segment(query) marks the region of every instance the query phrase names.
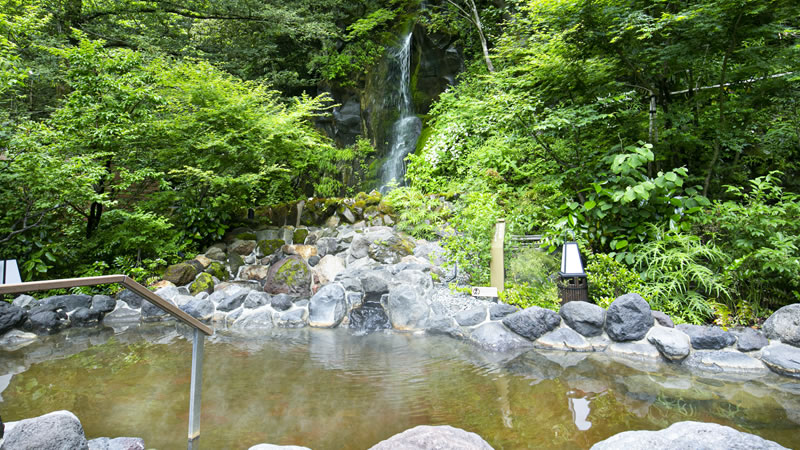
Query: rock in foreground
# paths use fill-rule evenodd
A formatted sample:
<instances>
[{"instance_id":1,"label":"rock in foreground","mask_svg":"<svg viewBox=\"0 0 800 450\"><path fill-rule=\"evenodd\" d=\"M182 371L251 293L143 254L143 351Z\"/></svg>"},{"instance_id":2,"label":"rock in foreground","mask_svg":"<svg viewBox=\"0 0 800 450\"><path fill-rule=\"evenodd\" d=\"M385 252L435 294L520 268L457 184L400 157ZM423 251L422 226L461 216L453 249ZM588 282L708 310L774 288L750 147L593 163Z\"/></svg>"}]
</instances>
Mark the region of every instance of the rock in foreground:
<instances>
[{"instance_id":1,"label":"rock in foreground","mask_svg":"<svg viewBox=\"0 0 800 450\"><path fill-rule=\"evenodd\" d=\"M689 421L676 423L665 429L658 431L631 431L620 433L598 443L591 447L592 450L648 450L671 449L712 449L717 450L732 449L786 449L778 444L748 433L740 432L732 428L712 423L694 422Z\"/></svg>"},{"instance_id":2,"label":"rock in foreground","mask_svg":"<svg viewBox=\"0 0 800 450\"><path fill-rule=\"evenodd\" d=\"M88 450L88 444L81 423L75 415L68 411L56 411L41 416L6 424L6 434L2 449L26 450L76 450L80 449Z\"/></svg>"},{"instance_id":3,"label":"rock in foreground","mask_svg":"<svg viewBox=\"0 0 800 450\"><path fill-rule=\"evenodd\" d=\"M423 425L409 429L375 445L369 450L425 450L429 449L446 450L488 450L493 448L477 434L449 426L429 426Z\"/></svg>"}]
</instances>

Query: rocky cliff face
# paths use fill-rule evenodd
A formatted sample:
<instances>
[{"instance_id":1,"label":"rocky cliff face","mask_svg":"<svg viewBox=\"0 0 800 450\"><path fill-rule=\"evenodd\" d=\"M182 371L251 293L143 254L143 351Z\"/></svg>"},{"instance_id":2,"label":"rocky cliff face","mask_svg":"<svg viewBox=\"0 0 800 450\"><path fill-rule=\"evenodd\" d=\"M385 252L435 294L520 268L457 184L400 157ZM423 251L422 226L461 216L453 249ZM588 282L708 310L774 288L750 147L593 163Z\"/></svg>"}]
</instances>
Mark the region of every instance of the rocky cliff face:
<instances>
[{"instance_id":1,"label":"rocky cliff face","mask_svg":"<svg viewBox=\"0 0 800 450\"><path fill-rule=\"evenodd\" d=\"M340 146L352 145L360 135L366 137L378 151L378 158L385 156L388 151L390 140L388 134L399 112L385 101L395 88L390 83L392 76L387 58L384 59L372 69L363 86L353 87L343 87L324 84L320 86L320 92L328 92L339 106L334 109L332 116L318 122L318 126L328 134ZM454 37L438 33L429 33L423 26L416 24L413 28L413 39L411 59L411 92L416 113L423 117L429 110L431 105L448 86L454 84L456 76L465 68L461 49L456 45Z\"/></svg>"}]
</instances>

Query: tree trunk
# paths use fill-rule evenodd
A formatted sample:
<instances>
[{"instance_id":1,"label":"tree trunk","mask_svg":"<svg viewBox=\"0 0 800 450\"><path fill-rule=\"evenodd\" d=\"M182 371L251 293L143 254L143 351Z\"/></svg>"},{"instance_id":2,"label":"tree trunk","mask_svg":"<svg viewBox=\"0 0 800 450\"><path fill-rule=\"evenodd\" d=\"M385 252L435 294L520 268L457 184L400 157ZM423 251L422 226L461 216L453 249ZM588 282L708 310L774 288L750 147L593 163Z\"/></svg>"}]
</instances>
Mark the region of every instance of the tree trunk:
<instances>
[{"instance_id":1,"label":"tree trunk","mask_svg":"<svg viewBox=\"0 0 800 450\"><path fill-rule=\"evenodd\" d=\"M473 18L474 23L476 26L481 44L482 48L483 55L489 72L494 72L495 70L491 61L489 54L487 41L485 36L476 5L474 0L468 0L471 9L474 17Z\"/></svg>"}]
</instances>

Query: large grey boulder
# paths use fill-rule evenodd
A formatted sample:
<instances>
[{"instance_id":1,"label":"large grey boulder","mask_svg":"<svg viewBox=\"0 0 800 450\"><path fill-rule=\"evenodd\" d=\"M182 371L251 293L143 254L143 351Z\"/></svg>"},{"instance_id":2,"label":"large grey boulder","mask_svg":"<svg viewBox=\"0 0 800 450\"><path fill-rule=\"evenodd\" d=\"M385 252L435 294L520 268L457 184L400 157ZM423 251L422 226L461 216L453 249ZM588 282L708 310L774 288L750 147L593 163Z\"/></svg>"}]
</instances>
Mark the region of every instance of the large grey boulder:
<instances>
[{"instance_id":1,"label":"large grey boulder","mask_svg":"<svg viewBox=\"0 0 800 450\"><path fill-rule=\"evenodd\" d=\"M278 311L285 311L292 307L293 301L292 297L286 294L278 294L270 299L270 303L273 308Z\"/></svg>"},{"instance_id":2,"label":"large grey boulder","mask_svg":"<svg viewBox=\"0 0 800 450\"><path fill-rule=\"evenodd\" d=\"M466 335L458 325L453 317L441 315L437 315L430 318L427 325L426 333L433 335L446 335L454 338L461 339L466 338Z\"/></svg>"},{"instance_id":3,"label":"large grey boulder","mask_svg":"<svg viewBox=\"0 0 800 450\"><path fill-rule=\"evenodd\" d=\"M561 317L555 312L551 310L533 306L507 316L501 322L512 331L532 341L536 340L541 336L557 327L561 321Z\"/></svg>"},{"instance_id":4,"label":"large grey boulder","mask_svg":"<svg viewBox=\"0 0 800 450\"><path fill-rule=\"evenodd\" d=\"M795 303L781 308L768 318L763 325L763 330L767 337L771 339L777 339L784 343L792 345L796 347L800 347L800 303Z\"/></svg>"},{"instance_id":5,"label":"large grey boulder","mask_svg":"<svg viewBox=\"0 0 800 450\"><path fill-rule=\"evenodd\" d=\"M145 448L144 440L140 438L128 437L109 438L104 437L88 440L88 446L89 450L144 450Z\"/></svg>"},{"instance_id":6,"label":"large grey boulder","mask_svg":"<svg viewBox=\"0 0 800 450\"><path fill-rule=\"evenodd\" d=\"M776 343L763 349L762 356L762 360L770 369L779 374L796 378L800 378L800 351L797 347Z\"/></svg>"},{"instance_id":7,"label":"large grey boulder","mask_svg":"<svg viewBox=\"0 0 800 450\"><path fill-rule=\"evenodd\" d=\"M564 304L560 309L559 313L568 326L582 335L588 337L596 336L602 334L605 321L605 310L601 307L591 303L580 301L572 301Z\"/></svg>"},{"instance_id":8,"label":"large grey boulder","mask_svg":"<svg viewBox=\"0 0 800 450\"><path fill-rule=\"evenodd\" d=\"M88 444L81 423L75 415L68 411L56 411L41 416L7 424L7 430L3 444L1 448L11 450L88 450Z\"/></svg>"},{"instance_id":9,"label":"large grey boulder","mask_svg":"<svg viewBox=\"0 0 800 450\"><path fill-rule=\"evenodd\" d=\"M255 293L255 291L250 291L244 289L235 291L233 295L228 296L222 299L217 306L218 310L226 312L232 311L240 306L245 303L246 299L250 298L250 295ZM264 293L262 294L268 297L268 294Z\"/></svg>"},{"instance_id":10,"label":"large grey boulder","mask_svg":"<svg viewBox=\"0 0 800 450\"><path fill-rule=\"evenodd\" d=\"M392 288L383 306L391 323L393 328L400 330L421 330L426 328L427 321L431 314L431 308L425 299L420 295L415 286L407 284L400 284Z\"/></svg>"},{"instance_id":11,"label":"large grey boulder","mask_svg":"<svg viewBox=\"0 0 800 450\"><path fill-rule=\"evenodd\" d=\"M272 328L274 325L274 318L273 320L274 310L268 305L252 310L245 310L235 321L232 325L232 328L241 329L257 329Z\"/></svg>"},{"instance_id":12,"label":"large grey boulder","mask_svg":"<svg viewBox=\"0 0 800 450\"><path fill-rule=\"evenodd\" d=\"M532 343L506 328L499 322L487 322L471 330L469 337L470 340L484 349L503 352L528 347L532 347Z\"/></svg>"},{"instance_id":13,"label":"large grey boulder","mask_svg":"<svg viewBox=\"0 0 800 450\"><path fill-rule=\"evenodd\" d=\"M149 302L144 302L141 308L141 319L146 322L150 322L164 320L168 318L169 314L154 304Z\"/></svg>"},{"instance_id":14,"label":"large grey boulder","mask_svg":"<svg viewBox=\"0 0 800 450\"><path fill-rule=\"evenodd\" d=\"M351 243L349 248L349 252L350 256L354 259L359 259L367 257L368 255L369 246L371 242L366 236L362 234L357 234L353 239Z\"/></svg>"},{"instance_id":15,"label":"large grey boulder","mask_svg":"<svg viewBox=\"0 0 800 450\"><path fill-rule=\"evenodd\" d=\"M304 308L296 308L273 315L273 319L276 326L287 328L300 328L305 326L308 318L308 311Z\"/></svg>"},{"instance_id":16,"label":"large grey boulder","mask_svg":"<svg viewBox=\"0 0 800 450\"><path fill-rule=\"evenodd\" d=\"M427 298L432 294L433 288L433 283L431 275L420 270L405 270L398 273L389 283L390 291L395 285L402 284L406 284L415 286L420 294Z\"/></svg>"},{"instance_id":17,"label":"large grey boulder","mask_svg":"<svg viewBox=\"0 0 800 450\"><path fill-rule=\"evenodd\" d=\"M128 303L121 300L117 300L115 308L113 311L105 315L102 322L106 325L120 324L127 323L138 322L142 316L139 310L129 307Z\"/></svg>"},{"instance_id":18,"label":"large grey boulder","mask_svg":"<svg viewBox=\"0 0 800 450\"><path fill-rule=\"evenodd\" d=\"M36 300L34 297L25 294L21 294L12 301L12 305L16 306L20 308L28 308L34 304L35 304Z\"/></svg>"},{"instance_id":19,"label":"large grey boulder","mask_svg":"<svg viewBox=\"0 0 800 450\"><path fill-rule=\"evenodd\" d=\"M116 301L112 297L105 295L93 295L91 302L91 309L97 311L102 314L110 312L114 310L116 306Z\"/></svg>"},{"instance_id":20,"label":"large grey boulder","mask_svg":"<svg viewBox=\"0 0 800 450\"><path fill-rule=\"evenodd\" d=\"M665 313L661 311L655 311L654 309L651 313L655 321L659 324L664 327L670 328L674 328L674 323L670 317Z\"/></svg>"},{"instance_id":21,"label":"large grey boulder","mask_svg":"<svg viewBox=\"0 0 800 450\"><path fill-rule=\"evenodd\" d=\"M180 306L180 309L198 320L210 320L215 311L215 305L208 299L193 298L192 300Z\"/></svg>"},{"instance_id":22,"label":"large grey boulder","mask_svg":"<svg viewBox=\"0 0 800 450\"><path fill-rule=\"evenodd\" d=\"M457 321L460 326L474 326L479 324L483 322L487 319L487 312L486 308L480 306L467 310L458 312L455 316L455 320Z\"/></svg>"},{"instance_id":23,"label":"large grey boulder","mask_svg":"<svg viewBox=\"0 0 800 450\"><path fill-rule=\"evenodd\" d=\"M345 268L344 262L339 258L331 254L327 254L319 259L317 263L313 265L314 271L318 276L320 280L320 283L327 283L335 280L336 276L341 273L344 272ZM312 263L310 259L308 263Z\"/></svg>"},{"instance_id":24,"label":"large grey boulder","mask_svg":"<svg viewBox=\"0 0 800 450\"><path fill-rule=\"evenodd\" d=\"M483 439L479 435L449 426L434 426L422 425L407 430L381 442L370 448L370 450L427 450L431 449L442 450L492 450L491 446Z\"/></svg>"},{"instance_id":25,"label":"large grey boulder","mask_svg":"<svg viewBox=\"0 0 800 450\"><path fill-rule=\"evenodd\" d=\"M335 327L339 325L344 317L346 312L346 294L344 289L341 285L335 284L329 284L324 286L310 299L308 320L310 326L317 327Z\"/></svg>"},{"instance_id":26,"label":"large grey boulder","mask_svg":"<svg viewBox=\"0 0 800 450\"><path fill-rule=\"evenodd\" d=\"M0 335L22 324L26 320L28 315L26 311L19 306L15 306L4 301L0 301Z\"/></svg>"},{"instance_id":27,"label":"large grey boulder","mask_svg":"<svg viewBox=\"0 0 800 450\"><path fill-rule=\"evenodd\" d=\"M125 302L128 306L132 308L137 309L142 307L143 302L147 302L143 298L134 292L128 289L124 289L117 293L117 299ZM177 294L177 287L176 292Z\"/></svg>"},{"instance_id":28,"label":"large grey boulder","mask_svg":"<svg viewBox=\"0 0 800 450\"><path fill-rule=\"evenodd\" d=\"M690 337L693 349L702 350L718 350L733 345L736 341L735 336L728 332L724 331L717 327L695 325L689 324L679 324L676 328L685 333Z\"/></svg>"},{"instance_id":29,"label":"large grey boulder","mask_svg":"<svg viewBox=\"0 0 800 450\"><path fill-rule=\"evenodd\" d=\"M28 322L32 331L41 334L47 334L54 333L68 325L66 314L60 310L34 309L29 314Z\"/></svg>"},{"instance_id":30,"label":"large grey boulder","mask_svg":"<svg viewBox=\"0 0 800 450\"><path fill-rule=\"evenodd\" d=\"M253 309L266 305L271 304L271 296L265 292L254 291L250 291L247 295L243 303L244 308Z\"/></svg>"},{"instance_id":31,"label":"large grey boulder","mask_svg":"<svg viewBox=\"0 0 800 450\"><path fill-rule=\"evenodd\" d=\"M499 303L492 306L489 311L491 320L498 320L503 318L520 310L518 306L503 303Z\"/></svg>"},{"instance_id":32,"label":"large grey boulder","mask_svg":"<svg viewBox=\"0 0 800 450\"><path fill-rule=\"evenodd\" d=\"M80 294L78 295L69 295L58 295L45 298L39 301L38 305L53 305L63 309L67 312L72 311L81 307L89 308L91 306L92 296Z\"/></svg>"},{"instance_id":33,"label":"large grey boulder","mask_svg":"<svg viewBox=\"0 0 800 450\"><path fill-rule=\"evenodd\" d=\"M565 351L582 352L590 352L594 351L593 346L580 334L570 328L562 327L543 335L534 342L534 347L544 349Z\"/></svg>"},{"instance_id":34,"label":"large grey boulder","mask_svg":"<svg viewBox=\"0 0 800 450\"><path fill-rule=\"evenodd\" d=\"M741 328L743 329L733 330L730 332L737 338L737 350L744 352L748 352L758 350L770 344L769 342L762 332L749 328Z\"/></svg>"},{"instance_id":35,"label":"large grey boulder","mask_svg":"<svg viewBox=\"0 0 800 450\"><path fill-rule=\"evenodd\" d=\"M692 422L678 422L665 429L658 431L627 431L613 436L592 446L591 450L637 450L688 449L728 450L765 449L776 450L785 448L776 443L751 434L738 431L732 428L712 423Z\"/></svg>"},{"instance_id":36,"label":"large grey boulder","mask_svg":"<svg viewBox=\"0 0 800 450\"><path fill-rule=\"evenodd\" d=\"M100 318L100 313L94 310L84 307L80 307L72 312L70 315L70 320L73 325L82 327L96 325Z\"/></svg>"},{"instance_id":37,"label":"large grey boulder","mask_svg":"<svg viewBox=\"0 0 800 450\"><path fill-rule=\"evenodd\" d=\"M691 344L690 337L681 331L674 328L668 328L659 326L651 328L647 335L647 340L656 347L661 354L667 359L671 361L678 361L683 359L688 356L691 350Z\"/></svg>"},{"instance_id":38,"label":"large grey boulder","mask_svg":"<svg viewBox=\"0 0 800 450\"><path fill-rule=\"evenodd\" d=\"M382 295L389 292L389 283L391 274L385 271L379 270L370 271L360 278L361 287L365 295L365 301L379 301Z\"/></svg>"},{"instance_id":39,"label":"large grey boulder","mask_svg":"<svg viewBox=\"0 0 800 450\"><path fill-rule=\"evenodd\" d=\"M617 298L609 307L606 313L605 330L611 339L618 342L639 340L643 338L654 324L654 320L648 303L638 294L633 293L623 295Z\"/></svg>"}]
</instances>

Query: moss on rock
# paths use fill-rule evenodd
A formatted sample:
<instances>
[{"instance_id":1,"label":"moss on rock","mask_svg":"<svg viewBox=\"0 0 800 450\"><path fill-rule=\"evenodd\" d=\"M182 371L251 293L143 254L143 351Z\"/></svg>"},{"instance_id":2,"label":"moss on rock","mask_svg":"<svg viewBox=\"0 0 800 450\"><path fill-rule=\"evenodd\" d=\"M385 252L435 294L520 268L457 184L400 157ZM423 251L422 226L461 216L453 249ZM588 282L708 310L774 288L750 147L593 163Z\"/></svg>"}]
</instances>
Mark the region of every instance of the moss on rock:
<instances>
[{"instance_id":1,"label":"moss on rock","mask_svg":"<svg viewBox=\"0 0 800 450\"><path fill-rule=\"evenodd\" d=\"M228 277L229 277L228 272L225 266L221 262L214 261L206 268L206 273L210 274L218 279L222 281L227 281Z\"/></svg>"},{"instance_id":2,"label":"moss on rock","mask_svg":"<svg viewBox=\"0 0 800 450\"><path fill-rule=\"evenodd\" d=\"M301 228L294 230L293 237L293 243L296 244L303 244L305 240L309 233L308 229Z\"/></svg>"},{"instance_id":3,"label":"moss on rock","mask_svg":"<svg viewBox=\"0 0 800 450\"><path fill-rule=\"evenodd\" d=\"M258 247L262 255L267 256L271 255L279 249L286 243L281 239L266 239L258 242Z\"/></svg>"},{"instance_id":4,"label":"moss on rock","mask_svg":"<svg viewBox=\"0 0 800 450\"><path fill-rule=\"evenodd\" d=\"M213 292L214 284L213 279L211 274L207 273L201 273L191 284L189 290L192 295L196 295L202 292L206 292L210 293Z\"/></svg>"},{"instance_id":5,"label":"moss on rock","mask_svg":"<svg viewBox=\"0 0 800 450\"><path fill-rule=\"evenodd\" d=\"M192 281L195 277L197 273L197 269L193 265L186 263L180 263L167 267L162 278L173 283L178 286L184 285Z\"/></svg>"}]
</instances>

